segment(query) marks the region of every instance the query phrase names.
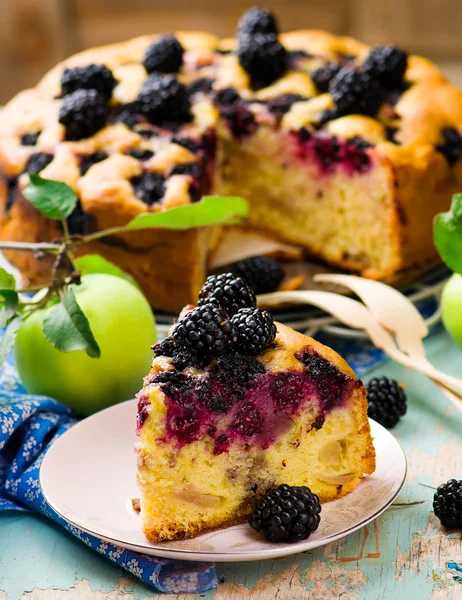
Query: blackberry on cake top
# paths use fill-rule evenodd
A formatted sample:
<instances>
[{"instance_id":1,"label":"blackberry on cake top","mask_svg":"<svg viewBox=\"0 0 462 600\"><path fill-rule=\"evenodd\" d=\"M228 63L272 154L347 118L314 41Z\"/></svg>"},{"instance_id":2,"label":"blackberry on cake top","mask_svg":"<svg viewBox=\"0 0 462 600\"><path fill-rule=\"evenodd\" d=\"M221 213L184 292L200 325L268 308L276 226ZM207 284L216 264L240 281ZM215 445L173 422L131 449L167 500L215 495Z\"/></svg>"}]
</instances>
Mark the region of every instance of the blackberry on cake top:
<instances>
[{"instance_id":1,"label":"blackberry on cake top","mask_svg":"<svg viewBox=\"0 0 462 600\"><path fill-rule=\"evenodd\" d=\"M441 134L443 141L435 147L437 150L442 153L451 167L453 166L462 154L462 135L456 128L448 127L441 130Z\"/></svg>"},{"instance_id":2,"label":"blackberry on cake top","mask_svg":"<svg viewBox=\"0 0 462 600\"><path fill-rule=\"evenodd\" d=\"M285 73L288 63L286 50L274 35L270 34L257 34L252 36L241 36L237 53L240 64L249 74L251 78L253 88L256 89L269 85L279 78Z\"/></svg>"},{"instance_id":3,"label":"blackberry on cake top","mask_svg":"<svg viewBox=\"0 0 462 600\"><path fill-rule=\"evenodd\" d=\"M86 90L82 88L70 94L65 96L62 101L59 113L59 122L66 127L66 140L79 140L91 136L105 126L109 111L105 97L94 89Z\"/></svg>"},{"instance_id":4,"label":"blackberry on cake top","mask_svg":"<svg viewBox=\"0 0 462 600\"><path fill-rule=\"evenodd\" d=\"M341 63L335 62L327 62L321 66L316 69L311 73L311 77L319 92L321 93L325 93L329 91L329 85L332 79L335 77L342 67Z\"/></svg>"},{"instance_id":5,"label":"blackberry on cake top","mask_svg":"<svg viewBox=\"0 0 462 600\"><path fill-rule=\"evenodd\" d=\"M63 96L70 94L78 90L83 89L88 90L92 89L97 91L108 101L112 96L113 90L117 82L111 70L103 64L88 64L90 65L68 68L65 69L61 78L61 91Z\"/></svg>"},{"instance_id":6,"label":"blackberry on cake top","mask_svg":"<svg viewBox=\"0 0 462 600\"><path fill-rule=\"evenodd\" d=\"M226 274L214 275L209 276L200 291L198 301L199 306L207 304L211 304L219 307L226 311L229 316L233 315L243 308L252 308L256 306L256 300L254 292L244 279L232 273L224 273Z\"/></svg>"},{"instance_id":7,"label":"blackberry on cake top","mask_svg":"<svg viewBox=\"0 0 462 600\"><path fill-rule=\"evenodd\" d=\"M276 336L277 329L272 316L269 312L258 308L245 308L240 310L231 318L231 322L234 327L234 334L236 338L236 345L240 352L253 356L257 355L269 347L273 342Z\"/></svg>"},{"instance_id":8,"label":"blackberry on cake top","mask_svg":"<svg viewBox=\"0 0 462 600\"><path fill-rule=\"evenodd\" d=\"M369 74L359 69L344 66L330 82L329 87L329 91L336 105L338 116L353 114L361 114L373 116L377 113L382 103L383 97L383 93L376 79Z\"/></svg>"},{"instance_id":9,"label":"blackberry on cake top","mask_svg":"<svg viewBox=\"0 0 462 600\"><path fill-rule=\"evenodd\" d=\"M364 65L364 71L379 81L382 86L387 89L397 88L402 86L403 80L407 67L408 56L405 51L392 45L387 45L383 46L374 46L371 50L366 59Z\"/></svg>"},{"instance_id":10,"label":"blackberry on cake top","mask_svg":"<svg viewBox=\"0 0 462 600\"><path fill-rule=\"evenodd\" d=\"M268 8L261 9L257 7L253 7L245 13L240 19L238 23L237 34L238 38L250 35L261 34L270 34L275 35L279 34L277 21L275 16Z\"/></svg>"},{"instance_id":11,"label":"blackberry on cake top","mask_svg":"<svg viewBox=\"0 0 462 600\"><path fill-rule=\"evenodd\" d=\"M185 85L178 81L174 75L166 75L162 76L154 73L146 79L137 97L137 105L140 113L144 115L151 123L159 125L166 123L182 123L190 120L190 101L187 89Z\"/></svg>"},{"instance_id":12,"label":"blackberry on cake top","mask_svg":"<svg viewBox=\"0 0 462 600\"><path fill-rule=\"evenodd\" d=\"M164 195L165 191L165 178L160 173L152 172L146 172L139 176L132 178L131 181L136 196L146 204L150 206L160 201Z\"/></svg>"},{"instance_id":13,"label":"blackberry on cake top","mask_svg":"<svg viewBox=\"0 0 462 600\"><path fill-rule=\"evenodd\" d=\"M148 74L155 72L168 73L175 73L180 70L183 63L184 48L176 37L171 34L160 35L157 40L148 47L144 55L143 64Z\"/></svg>"}]
</instances>

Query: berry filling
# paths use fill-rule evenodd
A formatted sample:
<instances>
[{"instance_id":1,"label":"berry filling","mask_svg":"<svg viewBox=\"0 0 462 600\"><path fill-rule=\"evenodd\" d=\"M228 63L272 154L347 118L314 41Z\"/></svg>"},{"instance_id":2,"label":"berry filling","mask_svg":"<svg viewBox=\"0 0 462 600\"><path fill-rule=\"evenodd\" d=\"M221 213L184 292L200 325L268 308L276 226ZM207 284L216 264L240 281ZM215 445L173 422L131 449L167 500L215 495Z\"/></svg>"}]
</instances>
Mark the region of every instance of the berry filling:
<instances>
[{"instance_id":1,"label":"berry filling","mask_svg":"<svg viewBox=\"0 0 462 600\"><path fill-rule=\"evenodd\" d=\"M371 168L372 162L368 150L372 145L357 136L347 140L341 140L334 136L329 136L321 132L311 134L307 129L302 129L297 132L293 132L292 136L295 141L295 153L298 158L304 161L314 160L322 174L327 174L335 172L338 168L342 168L349 175L353 175L359 173L366 173Z\"/></svg>"},{"instance_id":2,"label":"berry filling","mask_svg":"<svg viewBox=\"0 0 462 600\"><path fill-rule=\"evenodd\" d=\"M179 448L207 436L211 438L215 455L229 450L233 443L250 444L265 449L275 443L281 435L289 429L292 423L291 416L309 407L313 409L314 422L310 427L321 428L327 413L334 408L341 406L355 384L353 380L327 361L306 350L297 358L307 367L302 371L290 371L282 373L268 373L256 358L234 354L226 354L211 362L200 375L194 376L185 371L166 371L154 378L152 383L160 386L166 397L167 413L164 440L175 443ZM138 413L138 429L143 425L147 415L146 397L144 392L139 396ZM155 347L156 354L163 352L175 355L174 347L170 339Z\"/></svg>"}]
</instances>

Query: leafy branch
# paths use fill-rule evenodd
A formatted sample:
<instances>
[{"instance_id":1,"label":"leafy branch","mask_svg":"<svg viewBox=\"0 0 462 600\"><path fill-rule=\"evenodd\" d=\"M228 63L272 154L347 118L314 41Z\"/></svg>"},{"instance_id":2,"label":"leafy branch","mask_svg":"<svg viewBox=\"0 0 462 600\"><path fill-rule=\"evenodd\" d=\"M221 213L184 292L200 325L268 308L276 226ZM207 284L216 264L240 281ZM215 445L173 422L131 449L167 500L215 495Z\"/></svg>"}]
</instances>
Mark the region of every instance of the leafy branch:
<instances>
[{"instance_id":1,"label":"leafy branch","mask_svg":"<svg viewBox=\"0 0 462 600\"><path fill-rule=\"evenodd\" d=\"M6 328L0 342L0 367L14 345L17 332L22 322L38 309L51 306L43 321L43 333L53 346L64 352L83 350L92 358L100 357L100 350L91 330L88 320L77 302L74 292L75 286L80 284L81 275L93 273L106 273L125 278L137 286L132 277L99 255L85 255L75 259L75 251L82 245L106 237L143 229L167 229L179 231L207 226L239 223L248 216L248 203L240 197L207 196L197 203L161 212L141 214L125 225L95 232L85 235L73 235L69 232L67 219L77 207L77 198L73 190L65 183L45 179L31 173L28 187L22 192L38 211L49 219L60 221L63 233L59 241L33 243L0 241L0 250L10 250L32 252L39 258L48 255L55 256L49 287L39 290L33 298L24 297L16 289L16 281L12 274L0 267L0 328Z\"/></svg>"},{"instance_id":2,"label":"leafy branch","mask_svg":"<svg viewBox=\"0 0 462 600\"><path fill-rule=\"evenodd\" d=\"M454 194L450 210L447 212L436 215L434 223L434 241L440 255L444 262L455 272L462 275L462 194Z\"/></svg>"}]
</instances>

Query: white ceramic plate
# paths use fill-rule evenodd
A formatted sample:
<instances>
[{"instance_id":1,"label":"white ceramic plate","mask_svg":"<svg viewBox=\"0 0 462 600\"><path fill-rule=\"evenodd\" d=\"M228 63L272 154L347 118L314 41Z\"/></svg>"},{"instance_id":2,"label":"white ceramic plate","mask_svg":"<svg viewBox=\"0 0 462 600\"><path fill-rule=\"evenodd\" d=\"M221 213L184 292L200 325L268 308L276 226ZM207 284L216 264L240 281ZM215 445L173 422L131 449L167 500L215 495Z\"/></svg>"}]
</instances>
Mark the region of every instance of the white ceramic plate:
<instances>
[{"instance_id":1,"label":"white ceramic plate","mask_svg":"<svg viewBox=\"0 0 462 600\"><path fill-rule=\"evenodd\" d=\"M138 495L135 477L136 458L134 450L136 402L132 400L102 411L78 423L53 444L45 456L40 471L40 482L44 495L51 507L70 523L105 540L129 549L161 557L200 561L230 562L269 559L305 551L339 539L369 523L389 506L400 491L406 475L406 459L402 449L394 437L376 422L370 421L377 455L377 468L374 474L368 477L350 494L338 500L323 505L320 526L308 539L295 544L269 543L246 525L233 526L202 535L190 540L175 541L153 544L147 541L142 531L139 516L131 507L131 499Z\"/></svg>"}]
</instances>

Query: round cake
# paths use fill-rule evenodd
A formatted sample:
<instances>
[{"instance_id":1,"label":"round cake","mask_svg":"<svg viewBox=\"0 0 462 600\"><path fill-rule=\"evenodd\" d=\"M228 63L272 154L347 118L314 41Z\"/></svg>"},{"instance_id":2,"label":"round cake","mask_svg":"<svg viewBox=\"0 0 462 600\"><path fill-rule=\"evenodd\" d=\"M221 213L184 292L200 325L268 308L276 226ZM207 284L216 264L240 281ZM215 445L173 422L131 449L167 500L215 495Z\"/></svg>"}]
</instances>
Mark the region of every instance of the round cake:
<instances>
[{"instance_id":1,"label":"round cake","mask_svg":"<svg viewBox=\"0 0 462 600\"><path fill-rule=\"evenodd\" d=\"M432 241L432 216L448 208L452 194L462 189L462 92L451 86L434 63L392 46L370 47L352 39L310 29L280 34L274 16L267 10L251 9L239 21L236 38L220 40L209 33L189 32L137 38L131 41L81 52L55 67L34 89L21 92L4 108L0 120L0 240L45 241L60 237L60 225L39 215L22 194L30 173L66 182L77 192L79 204L69 219L70 233L77 235L123 224L142 212L162 211L199 200L205 194L239 195L250 200L249 224L336 266L376 279L391 279L411 268L423 268L438 260ZM118 235L82 247L81 252L97 252L135 276L154 307L174 312L196 298L221 233L216 227L179 232L157 230ZM26 286L47 283L51 264L28 253L9 252L5 254L22 272Z\"/></svg>"}]
</instances>

